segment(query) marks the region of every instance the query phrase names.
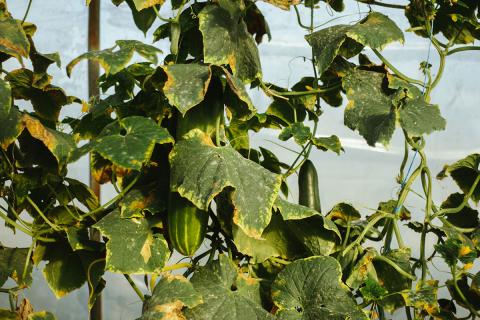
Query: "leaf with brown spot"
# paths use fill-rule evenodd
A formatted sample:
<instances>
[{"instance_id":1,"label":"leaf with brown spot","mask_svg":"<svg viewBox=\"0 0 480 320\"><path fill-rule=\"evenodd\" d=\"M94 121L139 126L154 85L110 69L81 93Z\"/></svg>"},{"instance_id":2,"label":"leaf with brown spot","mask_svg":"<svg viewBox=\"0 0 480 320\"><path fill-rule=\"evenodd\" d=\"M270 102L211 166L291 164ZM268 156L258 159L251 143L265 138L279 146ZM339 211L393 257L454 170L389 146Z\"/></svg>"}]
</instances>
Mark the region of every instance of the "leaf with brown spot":
<instances>
[{"instance_id":1,"label":"leaf with brown spot","mask_svg":"<svg viewBox=\"0 0 480 320\"><path fill-rule=\"evenodd\" d=\"M183 115L190 109L203 101L209 85L212 73L209 66L197 64L176 64L172 65L164 66L163 69L167 75L167 80L164 86L163 90L171 105L175 106Z\"/></svg>"},{"instance_id":2,"label":"leaf with brown spot","mask_svg":"<svg viewBox=\"0 0 480 320\"><path fill-rule=\"evenodd\" d=\"M191 283L187 279L182 276L178 275L165 274L156 285L153 291L152 296L145 301L141 318L138 320L182 320L187 319L182 312L183 307L192 308L203 302L201 294L196 291Z\"/></svg>"},{"instance_id":3,"label":"leaf with brown spot","mask_svg":"<svg viewBox=\"0 0 480 320\"><path fill-rule=\"evenodd\" d=\"M138 274L143 274L160 273L168 259L170 254L167 243L161 234L154 234L151 228L156 222L155 220L139 219L125 219L121 217L120 210L116 209L93 226L109 239L106 245L107 250L106 263L106 270L119 273Z\"/></svg>"},{"instance_id":4,"label":"leaf with brown spot","mask_svg":"<svg viewBox=\"0 0 480 320\"><path fill-rule=\"evenodd\" d=\"M23 57L27 57L30 49L30 45L23 29L20 21L14 19L8 15L4 14L0 16L0 51L8 55L17 58L21 62Z\"/></svg>"},{"instance_id":5,"label":"leaf with brown spot","mask_svg":"<svg viewBox=\"0 0 480 320\"><path fill-rule=\"evenodd\" d=\"M184 136L183 140L177 142L169 156L171 167L171 190L179 192L181 196L191 201L194 205L203 210L208 210L211 201L223 190L228 187L235 189L232 197L235 209L233 220L249 237L260 238L263 231L270 221L271 217L271 210L281 185L281 176L270 172L256 163L245 158L230 146L220 147L215 147L209 136L197 129L194 129Z\"/></svg>"}]
</instances>

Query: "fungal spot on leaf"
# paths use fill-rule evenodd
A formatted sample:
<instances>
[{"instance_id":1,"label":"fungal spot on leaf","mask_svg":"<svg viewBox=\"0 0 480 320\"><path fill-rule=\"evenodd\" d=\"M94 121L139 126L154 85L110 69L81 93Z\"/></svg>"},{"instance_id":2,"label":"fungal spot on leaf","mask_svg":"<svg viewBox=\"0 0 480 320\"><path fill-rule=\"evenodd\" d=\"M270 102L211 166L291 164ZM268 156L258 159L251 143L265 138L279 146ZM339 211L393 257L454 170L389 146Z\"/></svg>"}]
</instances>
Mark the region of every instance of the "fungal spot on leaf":
<instances>
[{"instance_id":1,"label":"fungal spot on leaf","mask_svg":"<svg viewBox=\"0 0 480 320\"><path fill-rule=\"evenodd\" d=\"M297 306L296 305L295 310L300 313L303 312L303 308L301 306Z\"/></svg>"},{"instance_id":2,"label":"fungal spot on leaf","mask_svg":"<svg viewBox=\"0 0 480 320\"><path fill-rule=\"evenodd\" d=\"M237 291L238 288L237 287L235 284L232 284L230 288L231 291Z\"/></svg>"}]
</instances>

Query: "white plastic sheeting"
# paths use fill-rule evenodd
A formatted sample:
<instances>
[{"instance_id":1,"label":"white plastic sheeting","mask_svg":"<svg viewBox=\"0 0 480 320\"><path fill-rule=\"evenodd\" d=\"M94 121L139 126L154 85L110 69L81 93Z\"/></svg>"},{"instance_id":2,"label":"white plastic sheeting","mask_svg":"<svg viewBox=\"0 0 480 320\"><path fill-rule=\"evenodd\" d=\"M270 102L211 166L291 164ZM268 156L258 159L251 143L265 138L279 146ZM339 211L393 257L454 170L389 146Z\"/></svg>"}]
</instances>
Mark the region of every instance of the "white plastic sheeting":
<instances>
[{"instance_id":1,"label":"white plastic sheeting","mask_svg":"<svg viewBox=\"0 0 480 320\"><path fill-rule=\"evenodd\" d=\"M312 152L312 159L318 168L322 206L326 211L339 201L350 202L365 215L370 214L379 202L395 198L399 187L395 180L403 154L403 139L401 132L397 131L388 150L382 147L372 148L356 133L343 126L343 107L335 108L325 106L319 125L318 135L339 135L346 152L340 155L318 151ZM480 55L476 52L465 52L448 57L444 78L432 94L432 102L439 104L443 115L447 120L447 130L428 135L426 151L432 172L437 173L446 163L450 163L471 153L480 151L480 96L478 81L480 70ZM66 75L64 66L75 57L87 50L87 8L82 0L34 0L28 19L39 27L34 39L38 50L46 53L59 51L62 59L62 69L51 67L54 83L66 89L66 93L87 99L86 63L82 62L75 68L71 80ZM302 59L311 55L310 49L303 37L304 31L297 26L295 13L283 11L259 2L272 32L273 40L260 45L260 52L265 80L284 86L293 85L302 77L312 74L311 63ZM87 286L58 301L44 281L40 270L36 270L32 287L24 292L36 309L44 309L54 312L60 320L87 319ZM117 39L136 39L152 42L151 34L158 22L154 26L146 37L134 27L129 8L124 4L117 8L108 1L103 0L101 10L101 48L111 47ZM134 319L140 314L141 303L122 275L106 275L107 286L104 292L104 319ZM388 46L383 54L397 67L412 78L423 79L418 63L427 59L428 40L406 33L405 46L398 43ZM264 145L280 156L282 161L290 163L296 155L273 144L278 132L266 131L252 137L253 146ZM333 22L352 23L357 21L369 11L367 5L358 5L352 0L346 0L347 10L344 18ZM0 225L0 241L7 246L29 246L29 238L19 233L15 235ZM457 188L447 180L434 184L433 197L437 204ZM85 158L70 166L70 175L87 183L88 173L87 162ZM411 193L405 205L412 211L414 219L423 217L423 202ZM23 15L29 0L7 0L9 9L17 19ZM322 3L316 14L315 25L326 22L332 18L332 11ZM380 9L398 22L403 31L408 28L407 20L399 10ZM259 110L265 109L270 100L260 92L254 90L249 93ZM404 228L406 245L418 248L418 236L409 236L410 231ZM65 107L62 115L76 116L80 114L80 106ZM291 201L297 200L296 177L290 179ZM101 188L104 202L114 194L109 186ZM435 71L439 61L433 49L430 60ZM0 295L0 306L9 304L6 295ZM164 42L156 43L164 52L168 52L168 44ZM442 278L442 263L437 263L439 270L434 275ZM171 16L170 8L164 7L161 12L165 16ZM140 288L144 288L143 280L135 278ZM308 12L303 11L305 23L309 17ZM290 142L283 145L292 148L297 147ZM414 190L421 190L420 185L414 185Z\"/></svg>"}]
</instances>

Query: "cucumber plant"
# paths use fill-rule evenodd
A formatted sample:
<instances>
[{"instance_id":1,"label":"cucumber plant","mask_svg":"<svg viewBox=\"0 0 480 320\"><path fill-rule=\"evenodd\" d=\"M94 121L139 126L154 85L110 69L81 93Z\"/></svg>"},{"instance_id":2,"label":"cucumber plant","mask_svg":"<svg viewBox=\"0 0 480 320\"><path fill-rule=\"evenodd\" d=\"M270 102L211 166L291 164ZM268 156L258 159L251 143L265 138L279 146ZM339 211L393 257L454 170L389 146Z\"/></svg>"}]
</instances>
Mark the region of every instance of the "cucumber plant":
<instances>
[{"instance_id":1,"label":"cucumber plant","mask_svg":"<svg viewBox=\"0 0 480 320\"><path fill-rule=\"evenodd\" d=\"M116 5L129 5L136 26L145 33L153 32L154 44L119 39L111 48L81 54L66 66L67 75L83 82L87 76L73 69L82 59L98 61L104 72L97 83L103 95L81 100L55 85L48 71L51 65L61 66L58 53L40 53L33 44L37 27L28 22L28 11L21 21L9 13L6 0L0 0L0 217L8 228L32 237L28 248L0 247L0 294L8 298L10 309L0 309L1 319L55 319L48 311L33 311L21 292L32 283L32 271L44 260L43 276L58 299L87 284L91 293L86 303L90 308L105 286L105 272L121 273L144 304L139 319L307 319L388 319L394 316L409 319L474 319L480 315L480 273L476 273L480 248L480 225L477 207L480 196L480 154L471 154L445 167L435 178L452 178L460 189L442 202L432 197L434 181L425 149L428 134L447 127L439 106L431 102L450 56L480 51L475 42L480 39L479 4L477 0L406 0L402 3L371 0L217 0L213 1L111 0ZM361 213L346 200L329 209L320 207L318 176L309 155L319 150L340 154L344 151L338 136L318 137L318 123L324 108L342 106L344 125L362 136L369 146L388 145L397 127L405 140L405 151L398 175L399 192L394 199L385 199L372 214ZM263 80L258 45L272 35L261 9L270 6L275 10L291 10L313 54L305 60L312 73L288 89ZM412 32L430 42L439 63L422 62L420 66L425 80L408 77L380 52L393 42L404 42L404 33L390 17L376 10L385 7L405 13ZM68 165L89 154L92 175L100 184L112 184L118 194L102 205L88 186L68 176ZM288 164L264 146L252 148L249 137L264 129L277 130L280 142L292 139L299 146L296 159ZM315 25L320 19L331 20L324 8L341 15L346 6L368 5L370 10L353 24ZM419 195L425 203L422 219L414 219L405 204L417 180L423 188ZM271 100L266 112L259 112L246 89L259 90ZM290 202L287 178L298 173L299 203ZM85 111L80 117L61 117L62 107L80 103ZM406 227L418 234L418 248L407 248L401 234ZM440 258L449 274L446 280L433 277L434 260ZM148 292L140 290L131 278L133 274L143 274ZM104 242L89 239L90 228L100 230ZM170 41L170 52L161 52L156 42ZM409 172L412 153L420 157L420 163ZM426 246L429 236L437 239L433 249ZM163 16L162 6L170 6L171 17ZM144 59L139 62L131 62L134 52ZM174 261L174 252L186 257L180 262ZM155 20L161 24L152 31Z\"/></svg>"}]
</instances>

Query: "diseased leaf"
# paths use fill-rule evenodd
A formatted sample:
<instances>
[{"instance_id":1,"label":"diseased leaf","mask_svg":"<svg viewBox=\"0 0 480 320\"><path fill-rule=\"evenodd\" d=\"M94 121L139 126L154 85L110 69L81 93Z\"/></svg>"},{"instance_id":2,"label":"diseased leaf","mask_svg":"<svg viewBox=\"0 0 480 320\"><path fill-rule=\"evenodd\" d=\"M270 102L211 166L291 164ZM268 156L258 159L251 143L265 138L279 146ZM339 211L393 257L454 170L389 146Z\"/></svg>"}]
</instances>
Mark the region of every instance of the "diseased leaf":
<instances>
[{"instance_id":1,"label":"diseased leaf","mask_svg":"<svg viewBox=\"0 0 480 320\"><path fill-rule=\"evenodd\" d=\"M377 274L379 282L390 294L386 296L381 300L378 303L385 308L387 312L392 313L397 309L405 305L405 301L399 292L403 290L410 289L412 281L411 280L400 275L393 267L381 260L375 260L374 264ZM410 256L410 248L405 248L391 251L384 255L391 260L408 273L411 273L411 267L409 262Z\"/></svg>"},{"instance_id":2,"label":"diseased leaf","mask_svg":"<svg viewBox=\"0 0 480 320\"><path fill-rule=\"evenodd\" d=\"M433 317L439 313L439 306L437 301L438 295L438 280L426 280L424 283L418 282L415 289L416 290L404 291L401 293L405 301L406 305L415 308L416 310L420 310L424 311Z\"/></svg>"},{"instance_id":3,"label":"diseased leaf","mask_svg":"<svg viewBox=\"0 0 480 320\"><path fill-rule=\"evenodd\" d=\"M171 319L185 319L182 310L184 307L193 308L203 302L202 297L194 288L192 284L187 279L182 276L177 275L165 274L155 286L154 290L151 297L147 299L144 303L142 316L137 320L158 320L162 319L166 320Z\"/></svg>"},{"instance_id":4,"label":"diseased leaf","mask_svg":"<svg viewBox=\"0 0 480 320\"><path fill-rule=\"evenodd\" d=\"M28 315L28 320L56 320L56 318L52 313L45 311L38 311L40 312L35 312Z\"/></svg>"},{"instance_id":5,"label":"diseased leaf","mask_svg":"<svg viewBox=\"0 0 480 320\"><path fill-rule=\"evenodd\" d=\"M85 153L91 150L95 150L103 157L111 161L116 165L129 169L137 170L141 169L142 165L149 160L153 151L155 144L173 143L174 141L166 129L157 124L149 118L138 116L131 116L112 123L106 126L95 140L93 140L89 146L84 148L81 153Z\"/></svg>"},{"instance_id":6,"label":"diseased leaf","mask_svg":"<svg viewBox=\"0 0 480 320\"><path fill-rule=\"evenodd\" d=\"M170 254L167 243L164 239L162 235L153 233L151 229L151 225L149 221L145 219L123 219L120 215L120 210L115 210L94 225L94 227L102 232L109 240L106 245L107 250L106 263L106 270L119 273L136 274L143 274L160 273L168 259Z\"/></svg>"},{"instance_id":7,"label":"diseased leaf","mask_svg":"<svg viewBox=\"0 0 480 320\"><path fill-rule=\"evenodd\" d=\"M284 270L279 273L272 286L272 297L275 304L278 308L276 315L280 319L330 320L357 319L367 319L356 303L347 287L341 281L342 274L340 265L333 257L327 257L316 256L294 261L286 266Z\"/></svg>"},{"instance_id":8,"label":"diseased leaf","mask_svg":"<svg viewBox=\"0 0 480 320\"><path fill-rule=\"evenodd\" d=\"M191 279L194 289L203 295L203 303L193 308L185 310L186 319L199 320L208 320L220 317L231 320L273 320L274 316L270 314L262 308L260 296L260 280L248 277L238 272L236 267L229 258L223 255L219 255L218 260L213 261L195 273Z\"/></svg>"},{"instance_id":9,"label":"diseased leaf","mask_svg":"<svg viewBox=\"0 0 480 320\"><path fill-rule=\"evenodd\" d=\"M417 99L416 101L408 104L399 111L401 127L414 136L420 136L426 133L430 133L434 131L445 130L446 120L441 115L437 105L429 105L424 103L423 99Z\"/></svg>"},{"instance_id":10,"label":"diseased leaf","mask_svg":"<svg viewBox=\"0 0 480 320\"><path fill-rule=\"evenodd\" d=\"M133 4L134 2L136 9L139 11L148 8L158 5L162 5L165 1L166 0L133 0Z\"/></svg>"},{"instance_id":11,"label":"diseased leaf","mask_svg":"<svg viewBox=\"0 0 480 320\"><path fill-rule=\"evenodd\" d=\"M358 289L362 285L369 279L377 280L376 272L373 264L373 260L378 254L376 250L372 248L367 248L364 254L358 261L355 265L347 278L346 283L350 288L354 289Z\"/></svg>"},{"instance_id":12,"label":"diseased leaf","mask_svg":"<svg viewBox=\"0 0 480 320\"><path fill-rule=\"evenodd\" d=\"M274 204L274 208L279 211L280 211L282 216L284 220L299 220L307 218L316 215L320 215L317 211L308 207L293 203L287 201L279 197L277 197Z\"/></svg>"},{"instance_id":13,"label":"diseased leaf","mask_svg":"<svg viewBox=\"0 0 480 320\"><path fill-rule=\"evenodd\" d=\"M300 3L302 1L300 0L263 0L263 1L271 4L280 8L284 10L289 10L291 5L296 5Z\"/></svg>"},{"instance_id":14,"label":"diseased leaf","mask_svg":"<svg viewBox=\"0 0 480 320\"><path fill-rule=\"evenodd\" d=\"M226 77L228 85L225 91L227 98L225 103L232 113L234 118L241 120L246 120L251 119L255 115L257 111L252 102L245 88L245 86L241 80L235 76L231 75L226 69L222 68Z\"/></svg>"},{"instance_id":15,"label":"diseased leaf","mask_svg":"<svg viewBox=\"0 0 480 320\"><path fill-rule=\"evenodd\" d=\"M364 137L369 145L374 146L377 141L387 146L395 130L396 118L396 112L389 96L382 91L382 84L384 80L384 74L360 70L355 70L343 78L343 86L346 91L349 102L345 110L344 119L344 124L353 130L358 130L360 134Z\"/></svg>"},{"instance_id":16,"label":"diseased leaf","mask_svg":"<svg viewBox=\"0 0 480 320\"><path fill-rule=\"evenodd\" d=\"M11 104L12 104L11 89L9 83L0 78L0 120L2 120L6 118L10 114Z\"/></svg>"},{"instance_id":17,"label":"diseased leaf","mask_svg":"<svg viewBox=\"0 0 480 320\"><path fill-rule=\"evenodd\" d=\"M171 174L171 191L177 191L181 196L186 198L202 210L207 210L214 197L227 187L234 188L233 202L236 209L233 218L234 223L240 227L247 235L256 238L260 238L263 231L270 221L272 207L278 193L281 182L281 177L265 169L259 165L243 157L231 147L215 147L209 136L199 130L195 129L185 136L183 141L177 142L170 154Z\"/></svg>"},{"instance_id":18,"label":"diseased leaf","mask_svg":"<svg viewBox=\"0 0 480 320\"><path fill-rule=\"evenodd\" d=\"M234 1L222 1L220 5L212 4L206 6L199 14L199 28L203 36L204 54L204 62L220 66L223 65L229 65L233 72L233 74L245 82L251 82L257 78L261 78L261 69L257 46L254 40L248 31L245 22L239 17L240 7L240 2Z\"/></svg>"},{"instance_id":19,"label":"diseased leaf","mask_svg":"<svg viewBox=\"0 0 480 320\"><path fill-rule=\"evenodd\" d=\"M341 145L340 139L335 135L331 135L330 137L316 137L312 138L312 142L314 146L323 151L327 151L329 150L334 152L338 154L339 155L341 151L345 151Z\"/></svg>"},{"instance_id":20,"label":"diseased leaf","mask_svg":"<svg viewBox=\"0 0 480 320\"><path fill-rule=\"evenodd\" d=\"M2 121L2 126L0 126L0 147L5 150L6 150L9 145L14 142L19 135L20 135L23 130L23 126L21 122L22 115L16 107L11 107L8 115L2 116L0 120Z\"/></svg>"},{"instance_id":21,"label":"diseased leaf","mask_svg":"<svg viewBox=\"0 0 480 320\"><path fill-rule=\"evenodd\" d=\"M318 71L321 75L331 64L336 56L339 55L340 49L345 40L346 32L352 27L348 25L338 25L323 29L308 35L305 38L312 48L315 55Z\"/></svg>"},{"instance_id":22,"label":"diseased leaf","mask_svg":"<svg viewBox=\"0 0 480 320\"><path fill-rule=\"evenodd\" d=\"M17 58L21 62L23 57L28 57L30 46L27 38L23 28L20 21L14 19L9 15L3 13L0 17L0 51L8 55Z\"/></svg>"},{"instance_id":23,"label":"diseased leaf","mask_svg":"<svg viewBox=\"0 0 480 320\"><path fill-rule=\"evenodd\" d=\"M373 49L381 50L388 44L392 42L398 41L402 43L404 42L404 37L402 32L395 23L385 15L378 12L371 12L367 17L349 29L346 33L348 37L360 43Z\"/></svg>"},{"instance_id":24,"label":"diseased leaf","mask_svg":"<svg viewBox=\"0 0 480 320\"><path fill-rule=\"evenodd\" d=\"M115 46L104 50L87 52L79 56L70 62L67 66L67 75L70 77L72 70L81 60L88 59L96 61L104 68L106 74L114 74L125 68L135 52L153 64L157 64L158 62L157 54L161 53L162 51L154 46L148 45L136 40L117 40Z\"/></svg>"},{"instance_id":25,"label":"diseased leaf","mask_svg":"<svg viewBox=\"0 0 480 320\"><path fill-rule=\"evenodd\" d=\"M190 109L203 101L209 85L212 73L209 66L197 64L175 64L162 67L168 78L164 86L163 90L171 105L175 106L184 115Z\"/></svg>"},{"instance_id":26,"label":"diseased leaf","mask_svg":"<svg viewBox=\"0 0 480 320\"><path fill-rule=\"evenodd\" d=\"M166 204L164 200L161 195L161 189L157 186L150 184L149 185L143 186L130 190L120 202L121 216L123 218L140 218L144 216L146 211L148 211L152 214L158 213L162 210L166 209Z\"/></svg>"},{"instance_id":27,"label":"diseased leaf","mask_svg":"<svg viewBox=\"0 0 480 320\"><path fill-rule=\"evenodd\" d=\"M23 114L21 121L32 137L39 140L44 144L57 160L59 165L62 166L68 163L71 152L77 147L72 136L68 134L54 130L44 126L39 120L27 114Z\"/></svg>"},{"instance_id":28,"label":"diseased leaf","mask_svg":"<svg viewBox=\"0 0 480 320\"><path fill-rule=\"evenodd\" d=\"M27 261L27 255L30 248L9 248L0 246L0 288L7 281L8 277L12 278L20 287L27 286L31 284L32 280L31 271L32 273L32 265L31 261ZM28 262L28 265L25 276L24 278L23 275L24 267Z\"/></svg>"},{"instance_id":29,"label":"diseased leaf","mask_svg":"<svg viewBox=\"0 0 480 320\"><path fill-rule=\"evenodd\" d=\"M452 177L463 192L467 194L473 186L475 179L477 179L480 174L480 154L475 153L468 156L450 165L446 165L443 169L437 176L438 179L442 179L448 175ZM473 191L471 198L474 202L478 203L480 200L480 182Z\"/></svg>"},{"instance_id":30,"label":"diseased leaf","mask_svg":"<svg viewBox=\"0 0 480 320\"><path fill-rule=\"evenodd\" d=\"M260 263L271 257L280 257L284 259L293 259L301 256L305 254L305 249L302 243L291 232L281 215L277 213L273 213L270 223L264 230L262 234L262 239L256 239L249 237L239 228L235 226L233 228L233 234L234 242L240 252L253 257L253 262Z\"/></svg>"},{"instance_id":31,"label":"diseased leaf","mask_svg":"<svg viewBox=\"0 0 480 320\"><path fill-rule=\"evenodd\" d=\"M354 25L337 25L323 29L308 35L305 38L313 49L315 56L318 70L320 75L324 72L338 55L343 55L348 59L358 54L362 49L362 45L375 49L381 50L388 44L395 41L399 41L403 43L404 39L402 31L396 25L393 21L383 14L376 12L371 12L366 18Z\"/></svg>"},{"instance_id":32,"label":"diseased leaf","mask_svg":"<svg viewBox=\"0 0 480 320\"><path fill-rule=\"evenodd\" d=\"M388 291L383 288L378 282L372 279L367 279L365 282L365 286L364 286L359 289L361 293L363 298L367 301L378 301L384 298L388 293Z\"/></svg>"}]
</instances>

